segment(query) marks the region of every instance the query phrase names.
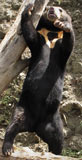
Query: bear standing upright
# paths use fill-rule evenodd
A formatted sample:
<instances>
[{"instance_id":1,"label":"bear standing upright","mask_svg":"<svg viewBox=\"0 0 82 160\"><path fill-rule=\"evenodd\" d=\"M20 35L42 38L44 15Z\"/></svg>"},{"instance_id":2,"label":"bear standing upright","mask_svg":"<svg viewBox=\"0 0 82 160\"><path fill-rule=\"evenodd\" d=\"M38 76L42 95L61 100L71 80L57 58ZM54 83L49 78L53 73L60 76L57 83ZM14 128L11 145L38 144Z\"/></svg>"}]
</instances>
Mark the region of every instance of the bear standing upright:
<instances>
[{"instance_id":1,"label":"bear standing upright","mask_svg":"<svg viewBox=\"0 0 82 160\"><path fill-rule=\"evenodd\" d=\"M59 112L59 106L62 96L63 87L64 75L65 70L67 61L72 51L74 43L74 33L73 31L71 19L69 15L60 7L48 6L45 10L36 29L34 27L31 20L31 15L33 7L33 5L29 4L24 11L22 15L21 23L22 33L27 44L31 51L32 55L28 73L26 77L21 95L19 102L16 107L12 121L8 127L6 132L4 141L2 149L3 154L7 156L11 154L14 139L16 135L20 132L27 131L32 132L36 132L44 141L48 143L49 147L49 151L50 151L56 154L60 154L62 150L63 144L63 129L62 123Z\"/></svg>"}]
</instances>

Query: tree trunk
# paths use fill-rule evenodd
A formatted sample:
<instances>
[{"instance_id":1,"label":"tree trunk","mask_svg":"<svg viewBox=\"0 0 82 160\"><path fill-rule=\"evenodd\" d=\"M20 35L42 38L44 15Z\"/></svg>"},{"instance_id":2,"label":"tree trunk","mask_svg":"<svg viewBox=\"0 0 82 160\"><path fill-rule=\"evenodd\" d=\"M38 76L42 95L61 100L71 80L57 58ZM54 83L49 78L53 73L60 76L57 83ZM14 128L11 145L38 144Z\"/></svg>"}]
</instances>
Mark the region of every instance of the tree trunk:
<instances>
[{"instance_id":1,"label":"tree trunk","mask_svg":"<svg viewBox=\"0 0 82 160\"><path fill-rule=\"evenodd\" d=\"M24 40L22 35L20 33L20 28L21 14L23 11L26 5L28 5L30 3L34 3L34 7L35 6L33 11L32 20L35 27L36 27L43 12L45 8L49 1L50 0L24 0L23 4L22 4L17 17L16 20L13 25L8 32L3 40L0 45L0 95L12 80L14 78L27 66L29 65L30 60L21 60L21 55L24 51L26 47L26 44Z\"/></svg>"}]
</instances>

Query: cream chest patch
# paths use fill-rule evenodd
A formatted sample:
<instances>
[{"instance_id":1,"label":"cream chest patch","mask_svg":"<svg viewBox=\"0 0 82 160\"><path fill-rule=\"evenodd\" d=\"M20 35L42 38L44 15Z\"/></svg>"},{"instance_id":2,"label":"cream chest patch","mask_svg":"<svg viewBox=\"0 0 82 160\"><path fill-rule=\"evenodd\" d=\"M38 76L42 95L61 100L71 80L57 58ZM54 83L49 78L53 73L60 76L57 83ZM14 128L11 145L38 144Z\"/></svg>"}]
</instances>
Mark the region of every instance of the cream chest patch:
<instances>
[{"instance_id":1,"label":"cream chest patch","mask_svg":"<svg viewBox=\"0 0 82 160\"><path fill-rule=\"evenodd\" d=\"M42 28L42 29L38 31L44 38L46 42L46 44L47 44L49 48L54 48L55 44L58 39L62 39L63 37L63 31L55 32L50 31L44 28ZM51 33L51 38L49 38L49 37Z\"/></svg>"}]
</instances>

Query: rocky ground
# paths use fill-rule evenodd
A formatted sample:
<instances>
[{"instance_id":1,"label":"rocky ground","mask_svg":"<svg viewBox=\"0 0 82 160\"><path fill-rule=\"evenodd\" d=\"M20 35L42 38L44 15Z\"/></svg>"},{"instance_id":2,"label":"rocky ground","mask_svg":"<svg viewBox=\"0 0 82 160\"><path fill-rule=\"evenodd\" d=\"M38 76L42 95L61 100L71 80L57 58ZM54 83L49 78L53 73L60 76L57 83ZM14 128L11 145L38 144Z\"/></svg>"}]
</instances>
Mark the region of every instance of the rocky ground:
<instances>
[{"instance_id":1,"label":"rocky ground","mask_svg":"<svg viewBox=\"0 0 82 160\"><path fill-rule=\"evenodd\" d=\"M75 33L76 40L75 42L75 46L72 54L67 65L64 84L63 98L61 104L61 114L64 124L64 128L65 140L64 149L62 154L67 155L69 155L75 157L82 157L82 0L62 0L61 6L68 11L68 12L71 16L73 21L73 25ZM21 91L22 85L25 75L25 71L22 73L10 84L8 89L2 94L0 102L0 139L3 140L4 132L4 128L8 125L10 118L12 110L13 110L14 104L18 99ZM20 7L22 0L0 0L0 40L1 42L7 32L14 21L16 17L18 10ZM18 146L21 145L25 146L27 145L35 151L44 152L42 151L47 151L48 149L47 145L34 134L27 134L23 133L21 136L21 134L16 138L16 142ZM58 3L55 4L54 0L50 0L50 4L54 5L58 5ZM23 138L23 143L22 141Z\"/></svg>"}]
</instances>

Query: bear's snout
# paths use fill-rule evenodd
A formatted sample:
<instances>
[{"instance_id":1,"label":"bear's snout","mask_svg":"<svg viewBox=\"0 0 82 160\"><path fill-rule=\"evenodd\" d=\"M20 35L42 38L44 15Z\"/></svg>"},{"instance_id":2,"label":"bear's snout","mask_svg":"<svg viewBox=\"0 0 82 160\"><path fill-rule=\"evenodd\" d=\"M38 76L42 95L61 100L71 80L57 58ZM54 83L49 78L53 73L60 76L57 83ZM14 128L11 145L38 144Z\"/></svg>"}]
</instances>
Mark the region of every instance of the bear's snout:
<instances>
[{"instance_id":1,"label":"bear's snout","mask_svg":"<svg viewBox=\"0 0 82 160\"><path fill-rule=\"evenodd\" d=\"M52 7L50 7L49 12L50 14L54 14L54 8Z\"/></svg>"},{"instance_id":2,"label":"bear's snout","mask_svg":"<svg viewBox=\"0 0 82 160\"><path fill-rule=\"evenodd\" d=\"M54 7L50 7L48 13L48 18L52 21L54 21L57 17L55 13Z\"/></svg>"}]
</instances>

